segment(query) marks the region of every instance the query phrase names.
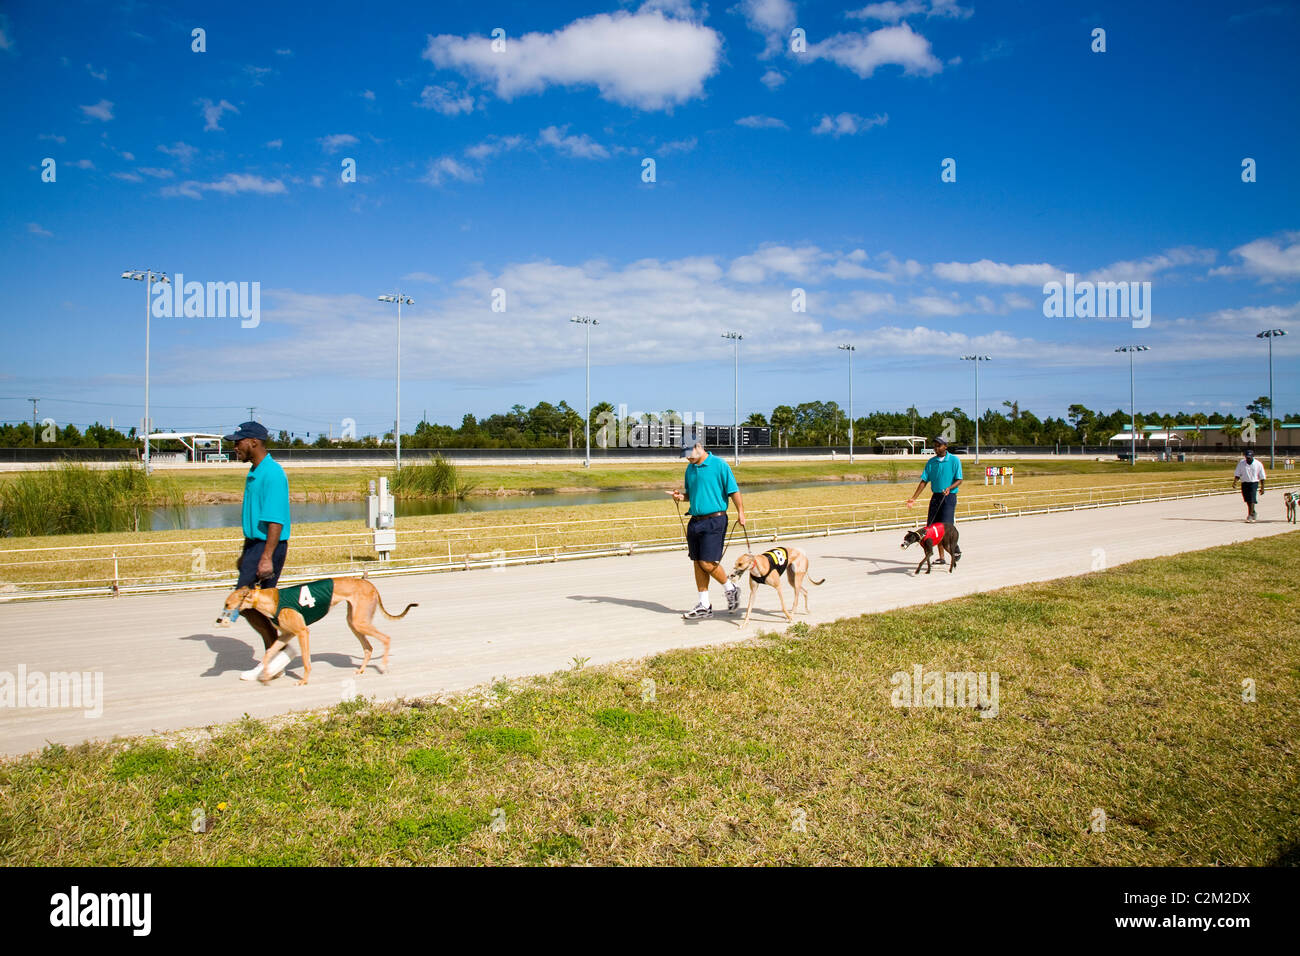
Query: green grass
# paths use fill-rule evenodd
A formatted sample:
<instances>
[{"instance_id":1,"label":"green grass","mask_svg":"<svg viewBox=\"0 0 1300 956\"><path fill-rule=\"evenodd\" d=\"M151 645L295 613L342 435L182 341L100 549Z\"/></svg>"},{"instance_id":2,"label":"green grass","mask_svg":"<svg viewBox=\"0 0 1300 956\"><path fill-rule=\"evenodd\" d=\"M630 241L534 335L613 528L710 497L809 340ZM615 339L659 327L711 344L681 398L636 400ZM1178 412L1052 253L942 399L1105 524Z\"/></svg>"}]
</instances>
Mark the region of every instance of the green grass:
<instances>
[{"instance_id":1,"label":"green grass","mask_svg":"<svg viewBox=\"0 0 1300 956\"><path fill-rule=\"evenodd\" d=\"M143 512L158 504L167 507L175 519L181 520L186 507L182 490L174 479L163 476L146 477L142 470L125 464L109 469L93 469L81 464L64 462L52 468L14 473L0 484L0 536L15 537L133 531L139 530Z\"/></svg>"},{"instance_id":2,"label":"green grass","mask_svg":"<svg viewBox=\"0 0 1300 956\"><path fill-rule=\"evenodd\" d=\"M389 489L394 496L405 498L463 498L472 493L477 485L476 479L467 476L465 470L438 456L429 462L409 464L401 469L391 472L389 478Z\"/></svg>"},{"instance_id":3,"label":"green grass","mask_svg":"<svg viewBox=\"0 0 1300 956\"><path fill-rule=\"evenodd\" d=\"M1296 859L1300 836L1300 627L1300 532L1120 567L1107 571L760 637L728 647L674 652L615 666L573 670L455 698L376 704L359 699L325 712L277 720L274 728L254 720L159 739L60 747L0 765L0 863L11 865L681 864L1122 865L1259 865ZM890 675L917 665L927 670L999 672L999 715L986 720L970 709L891 707ZM190 828L196 808L211 822L205 833ZM1243 702L1242 681L1253 679L1259 699ZM1089 827L1097 807L1107 815L1104 833ZM644 679L655 681L654 697L643 700Z\"/></svg>"}]
</instances>

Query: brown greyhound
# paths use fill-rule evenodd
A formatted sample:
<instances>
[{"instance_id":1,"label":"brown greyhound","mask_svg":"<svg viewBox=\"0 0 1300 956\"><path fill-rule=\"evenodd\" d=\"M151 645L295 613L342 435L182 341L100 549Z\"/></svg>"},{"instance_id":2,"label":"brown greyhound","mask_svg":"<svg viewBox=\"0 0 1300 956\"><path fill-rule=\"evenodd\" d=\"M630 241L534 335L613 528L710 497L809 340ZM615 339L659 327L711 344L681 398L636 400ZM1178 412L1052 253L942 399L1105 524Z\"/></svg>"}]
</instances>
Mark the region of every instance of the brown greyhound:
<instances>
[{"instance_id":1,"label":"brown greyhound","mask_svg":"<svg viewBox=\"0 0 1300 956\"><path fill-rule=\"evenodd\" d=\"M393 615L384 608L376 587L365 578L329 578L298 585L275 588L241 587L232 592L225 601L225 611L256 609L280 628L278 639L265 651L259 680L266 684L273 678L267 673L271 659L294 638L298 639L303 661L304 674L298 685L306 685L310 675L309 625L321 619L335 604L347 602L347 623L364 648L364 659L356 673L363 676L374 649L366 635L378 638L384 645L382 663L387 673L391 638L374 627L373 618L377 608L389 619L402 619L416 603L409 604L400 614ZM217 624L223 624L224 618L218 618Z\"/></svg>"},{"instance_id":2,"label":"brown greyhound","mask_svg":"<svg viewBox=\"0 0 1300 956\"><path fill-rule=\"evenodd\" d=\"M776 589L784 613L788 621L794 620L786 606L781 586L781 577L784 573L794 592L794 605L793 610L797 612L799 597L803 595L806 613L808 609L808 592L804 584L805 577L815 585L823 584L824 580L812 579L809 575L809 557L799 549L791 547L780 547L771 549L759 555L744 553L738 558L729 577L734 581L748 570L750 578L749 600L744 621L737 625L743 629L748 623L759 586L769 584Z\"/></svg>"}]
</instances>

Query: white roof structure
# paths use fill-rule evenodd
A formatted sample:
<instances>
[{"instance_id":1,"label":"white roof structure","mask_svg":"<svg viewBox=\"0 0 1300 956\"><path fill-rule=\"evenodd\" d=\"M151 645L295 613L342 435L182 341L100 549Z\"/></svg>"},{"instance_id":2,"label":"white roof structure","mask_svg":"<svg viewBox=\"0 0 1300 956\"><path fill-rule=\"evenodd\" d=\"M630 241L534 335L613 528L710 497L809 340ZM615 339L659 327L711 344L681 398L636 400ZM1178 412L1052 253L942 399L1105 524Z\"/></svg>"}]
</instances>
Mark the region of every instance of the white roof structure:
<instances>
[{"instance_id":1,"label":"white roof structure","mask_svg":"<svg viewBox=\"0 0 1300 956\"><path fill-rule=\"evenodd\" d=\"M1144 442L1155 441L1184 441L1184 436L1177 432L1171 431L1138 432L1137 436L1139 440ZM1133 443L1133 432L1121 432L1108 439L1113 442L1118 441Z\"/></svg>"},{"instance_id":2,"label":"white roof structure","mask_svg":"<svg viewBox=\"0 0 1300 956\"><path fill-rule=\"evenodd\" d=\"M158 432L152 433L147 436L150 442L169 440L181 442L187 450L191 461L198 461L198 448L200 444L209 445L212 441L216 442L220 454L224 435L195 432L172 432Z\"/></svg>"}]
</instances>

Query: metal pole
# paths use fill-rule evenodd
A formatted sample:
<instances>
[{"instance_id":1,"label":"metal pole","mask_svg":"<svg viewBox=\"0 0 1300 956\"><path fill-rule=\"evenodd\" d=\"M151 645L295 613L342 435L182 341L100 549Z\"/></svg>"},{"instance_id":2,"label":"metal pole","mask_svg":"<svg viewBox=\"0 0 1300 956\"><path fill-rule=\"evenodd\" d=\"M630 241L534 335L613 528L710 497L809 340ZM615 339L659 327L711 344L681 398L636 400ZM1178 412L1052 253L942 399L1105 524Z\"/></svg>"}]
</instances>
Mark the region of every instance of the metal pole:
<instances>
[{"instance_id":1,"label":"metal pole","mask_svg":"<svg viewBox=\"0 0 1300 956\"><path fill-rule=\"evenodd\" d=\"M585 427L585 442L586 446L584 463L584 467L589 469L591 465L590 452L590 412L591 408L590 395L590 338L591 324L586 322L586 404Z\"/></svg>"},{"instance_id":2,"label":"metal pole","mask_svg":"<svg viewBox=\"0 0 1300 956\"><path fill-rule=\"evenodd\" d=\"M739 356L739 337L736 338L735 345L735 396L733 437L734 443L734 457L733 462L738 465L739 455L739 420L738 416L739 408L739 368L738 364Z\"/></svg>"},{"instance_id":3,"label":"metal pole","mask_svg":"<svg viewBox=\"0 0 1300 956\"><path fill-rule=\"evenodd\" d=\"M149 434L150 430L149 379L150 357L150 295L153 282L153 275L152 270L147 270L146 277L146 347L145 380L144 431L144 471L147 477L151 472L151 464Z\"/></svg>"},{"instance_id":4,"label":"metal pole","mask_svg":"<svg viewBox=\"0 0 1300 956\"><path fill-rule=\"evenodd\" d=\"M980 437L979 424L980 424L978 375L979 361L977 357L973 363L975 368L975 444L976 450L975 461L977 465L980 461Z\"/></svg>"},{"instance_id":5,"label":"metal pole","mask_svg":"<svg viewBox=\"0 0 1300 956\"><path fill-rule=\"evenodd\" d=\"M396 393L395 452L396 469L400 471L401 465L400 422L400 380L401 358L401 319L402 295L399 290L397 298L397 370Z\"/></svg>"},{"instance_id":6,"label":"metal pole","mask_svg":"<svg viewBox=\"0 0 1300 956\"><path fill-rule=\"evenodd\" d=\"M1270 456L1270 470L1274 468L1275 446L1273 382L1272 344L1272 335L1266 337L1268 342L1269 380Z\"/></svg>"},{"instance_id":7,"label":"metal pole","mask_svg":"<svg viewBox=\"0 0 1300 956\"><path fill-rule=\"evenodd\" d=\"M849 397L850 401L849 414L849 446L850 456L849 460L851 464L854 462L854 428L853 405L853 386L852 359L853 349L848 350L849 380Z\"/></svg>"},{"instance_id":8,"label":"metal pole","mask_svg":"<svg viewBox=\"0 0 1300 956\"><path fill-rule=\"evenodd\" d=\"M1135 467L1136 457L1136 434L1134 386L1134 352L1130 351L1130 358L1131 414L1131 467Z\"/></svg>"}]
</instances>

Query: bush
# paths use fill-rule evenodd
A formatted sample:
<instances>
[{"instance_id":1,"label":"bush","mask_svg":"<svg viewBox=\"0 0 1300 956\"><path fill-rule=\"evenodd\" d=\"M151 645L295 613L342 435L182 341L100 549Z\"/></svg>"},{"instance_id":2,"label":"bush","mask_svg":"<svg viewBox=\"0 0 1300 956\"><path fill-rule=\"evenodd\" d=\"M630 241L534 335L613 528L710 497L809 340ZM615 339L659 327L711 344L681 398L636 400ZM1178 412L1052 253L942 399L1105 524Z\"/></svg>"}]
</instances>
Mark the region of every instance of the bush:
<instances>
[{"instance_id":1,"label":"bush","mask_svg":"<svg viewBox=\"0 0 1300 956\"><path fill-rule=\"evenodd\" d=\"M455 465L438 455L431 462L422 464L410 464L392 473L389 480L389 489L394 496L412 498L465 498L476 486L476 482L462 475Z\"/></svg>"},{"instance_id":2,"label":"bush","mask_svg":"<svg viewBox=\"0 0 1300 956\"><path fill-rule=\"evenodd\" d=\"M13 537L59 534L76 534L141 530L142 512L161 506L171 511L179 526L183 526L186 507L183 493L173 478L146 477L143 470L125 463L111 469L98 469L65 461L54 468L20 473L10 480L0 484L0 534Z\"/></svg>"}]
</instances>

